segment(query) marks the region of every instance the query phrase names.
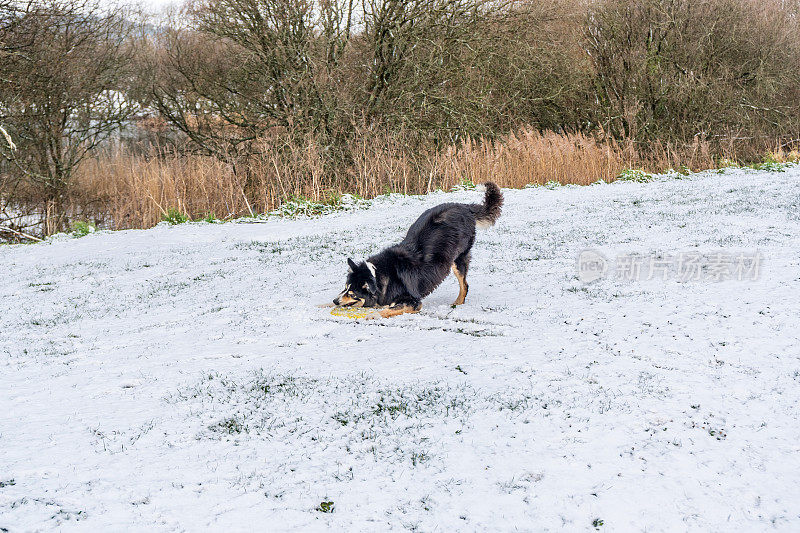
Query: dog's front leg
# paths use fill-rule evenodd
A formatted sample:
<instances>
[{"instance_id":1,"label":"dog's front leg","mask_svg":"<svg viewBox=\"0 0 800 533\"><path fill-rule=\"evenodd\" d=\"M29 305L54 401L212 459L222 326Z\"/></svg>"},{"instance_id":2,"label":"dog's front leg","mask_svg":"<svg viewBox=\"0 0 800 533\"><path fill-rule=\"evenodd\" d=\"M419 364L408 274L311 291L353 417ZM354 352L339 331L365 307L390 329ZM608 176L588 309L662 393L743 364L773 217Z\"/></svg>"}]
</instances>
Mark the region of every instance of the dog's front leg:
<instances>
[{"instance_id":1,"label":"dog's front leg","mask_svg":"<svg viewBox=\"0 0 800 533\"><path fill-rule=\"evenodd\" d=\"M404 299L393 304L387 308L366 317L368 319L372 319L380 317L387 318L397 316L408 313L416 313L420 311L422 306L421 301L410 299Z\"/></svg>"},{"instance_id":2,"label":"dog's front leg","mask_svg":"<svg viewBox=\"0 0 800 533\"><path fill-rule=\"evenodd\" d=\"M390 318L388 317L398 316L407 313L417 313L421 309L421 305L419 308L414 308L410 306L396 306L379 312L379 315L384 318Z\"/></svg>"}]
</instances>

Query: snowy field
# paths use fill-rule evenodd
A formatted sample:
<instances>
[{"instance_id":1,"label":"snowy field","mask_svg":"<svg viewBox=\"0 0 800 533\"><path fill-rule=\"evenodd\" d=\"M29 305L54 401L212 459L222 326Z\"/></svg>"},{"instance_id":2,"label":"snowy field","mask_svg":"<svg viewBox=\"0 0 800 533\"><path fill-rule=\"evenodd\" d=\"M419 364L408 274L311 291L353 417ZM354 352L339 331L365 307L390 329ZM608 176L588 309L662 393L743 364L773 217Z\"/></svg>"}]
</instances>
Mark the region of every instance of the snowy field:
<instances>
[{"instance_id":1,"label":"snowy field","mask_svg":"<svg viewBox=\"0 0 800 533\"><path fill-rule=\"evenodd\" d=\"M651 182L504 191L506 206L496 227L479 232L473 254L466 305L450 308L459 288L453 276L425 301L421 314L364 322L335 317L314 305L329 301L342 289L348 256L361 258L396 240L424 209L444 201L478 201L483 194L475 191L377 199L370 207L311 220L273 220L261 223L193 224L56 239L40 245L1 246L0 383L0 531L72 530L91 531L321 531L490 531L727 531L800 530L800 167L780 173L733 171ZM701 280L681 275L679 264L652 277L645 266L635 281L621 267L631 254L661 260L700 253ZM588 285L579 280L576 259L583 249L594 249L610 261L606 276ZM734 272L734 258L759 257L758 272ZM730 277L713 282L720 254L730 258Z\"/></svg>"}]
</instances>

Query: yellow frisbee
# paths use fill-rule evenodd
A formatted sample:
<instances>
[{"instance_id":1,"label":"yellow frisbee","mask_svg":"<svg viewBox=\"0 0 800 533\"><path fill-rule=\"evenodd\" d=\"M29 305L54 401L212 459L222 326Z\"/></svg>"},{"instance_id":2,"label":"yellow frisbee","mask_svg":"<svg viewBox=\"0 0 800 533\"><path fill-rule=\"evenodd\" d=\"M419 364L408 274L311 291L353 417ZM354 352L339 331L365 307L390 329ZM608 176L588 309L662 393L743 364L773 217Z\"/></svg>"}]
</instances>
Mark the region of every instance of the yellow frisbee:
<instances>
[{"instance_id":1,"label":"yellow frisbee","mask_svg":"<svg viewBox=\"0 0 800 533\"><path fill-rule=\"evenodd\" d=\"M370 315L377 310L373 308L357 307L344 307L340 306L338 307L334 307L330 310L331 315L353 319L363 319Z\"/></svg>"}]
</instances>

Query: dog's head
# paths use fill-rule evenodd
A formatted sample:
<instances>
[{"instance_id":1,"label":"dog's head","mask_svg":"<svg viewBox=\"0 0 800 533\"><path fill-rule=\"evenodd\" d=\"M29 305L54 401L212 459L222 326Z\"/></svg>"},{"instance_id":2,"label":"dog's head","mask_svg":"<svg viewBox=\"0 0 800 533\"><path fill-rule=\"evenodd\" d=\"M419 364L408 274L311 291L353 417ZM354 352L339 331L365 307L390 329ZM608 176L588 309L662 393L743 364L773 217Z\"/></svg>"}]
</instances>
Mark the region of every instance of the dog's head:
<instances>
[{"instance_id":1,"label":"dog's head","mask_svg":"<svg viewBox=\"0 0 800 533\"><path fill-rule=\"evenodd\" d=\"M368 262L363 262L356 264L352 259L348 259L349 272L347 276L345 289L333 300L335 305L358 307L373 307L377 306L377 288L375 270L375 266Z\"/></svg>"}]
</instances>

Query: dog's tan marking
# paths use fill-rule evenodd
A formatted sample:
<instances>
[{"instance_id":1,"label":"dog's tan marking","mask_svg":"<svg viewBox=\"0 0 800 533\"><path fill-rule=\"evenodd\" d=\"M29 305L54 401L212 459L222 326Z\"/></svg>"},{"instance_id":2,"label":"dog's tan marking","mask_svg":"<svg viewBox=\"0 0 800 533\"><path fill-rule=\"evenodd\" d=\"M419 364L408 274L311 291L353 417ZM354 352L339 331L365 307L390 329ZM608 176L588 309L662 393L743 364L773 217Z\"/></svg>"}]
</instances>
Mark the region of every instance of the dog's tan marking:
<instances>
[{"instance_id":1,"label":"dog's tan marking","mask_svg":"<svg viewBox=\"0 0 800 533\"><path fill-rule=\"evenodd\" d=\"M409 306L402 306L382 310L378 313L381 317L386 318L397 316L407 313L418 313L420 309L415 309Z\"/></svg>"},{"instance_id":2,"label":"dog's tan marking","mask_svg":"<svg viewBox=\"0 0 800 533\"><path fill-rule=\"evenodd\" d=\"M366 320L369 320L379 318L388 318L401 315L407 313L418 313L421 308L416 310L409 306L403 306L401 307L397 307L381 308L370 314L365 317Z\"/></svg>"},{"instance_id":3,"label":"dog's tan marking","mask_svg":"<svg viewBox=\"0 0 800 533\"><path fill-rule=\"evenodd\" d=\"M457 279L459 283L460 289L458 296L452 305L459 305L464 304L467 293L467 286L465 278L458 270L454 262L451 266L451 269L454 275Z\"/></svg>"},{"instance_id":4,"label":"dog's tan marking","mask_svg":"<svg viewBox=\"0 0 800 533\"><path fill-rule=\"evenodd\" d=\"M363 306L363 301L357 299L352 297L347 293L343 293L339 298L339 305L344 306L353 305L359 303Z\"/></svg>"}]
</instances>

